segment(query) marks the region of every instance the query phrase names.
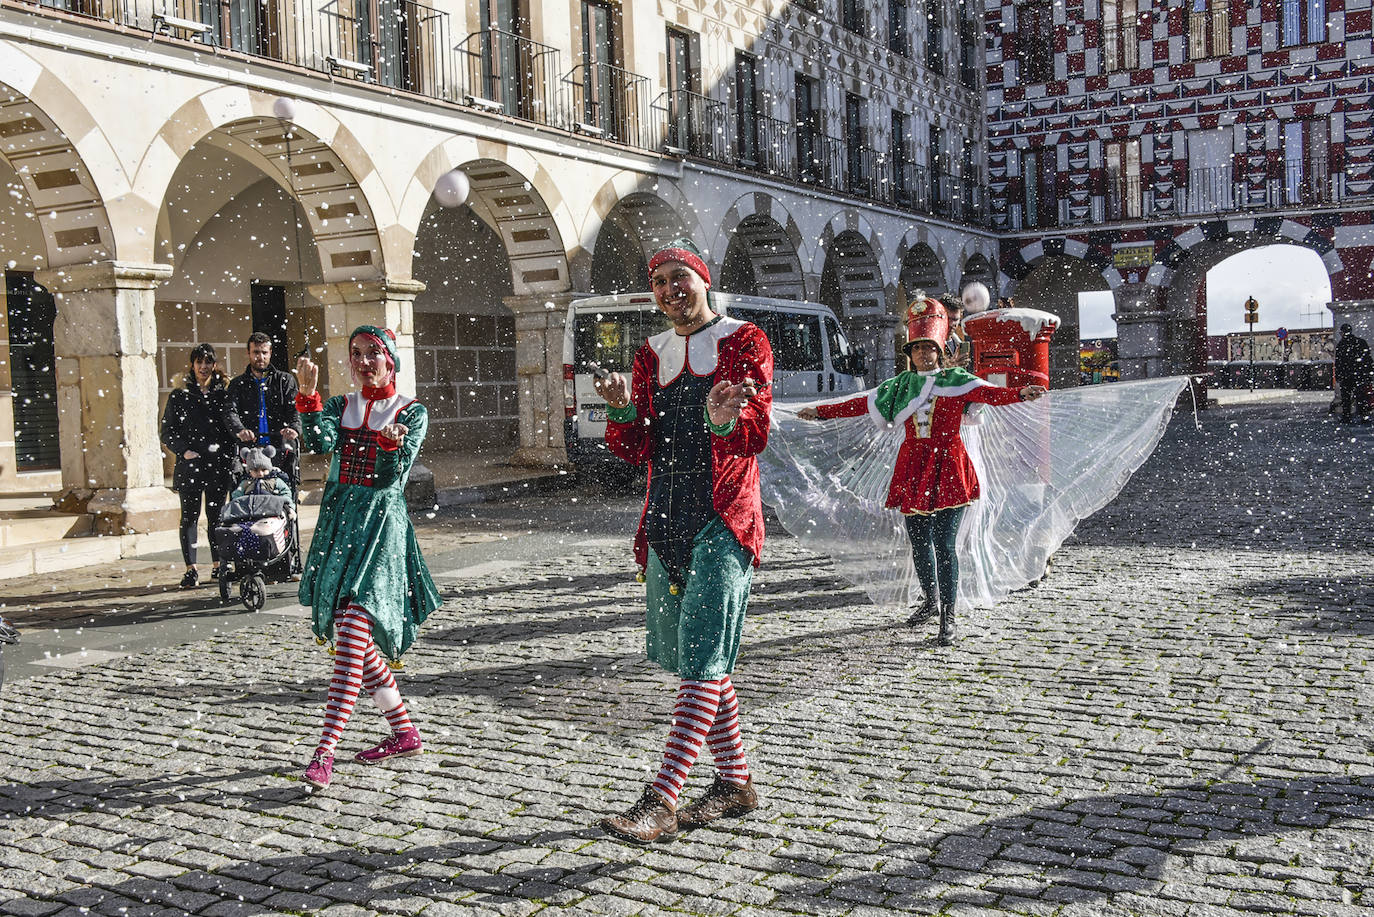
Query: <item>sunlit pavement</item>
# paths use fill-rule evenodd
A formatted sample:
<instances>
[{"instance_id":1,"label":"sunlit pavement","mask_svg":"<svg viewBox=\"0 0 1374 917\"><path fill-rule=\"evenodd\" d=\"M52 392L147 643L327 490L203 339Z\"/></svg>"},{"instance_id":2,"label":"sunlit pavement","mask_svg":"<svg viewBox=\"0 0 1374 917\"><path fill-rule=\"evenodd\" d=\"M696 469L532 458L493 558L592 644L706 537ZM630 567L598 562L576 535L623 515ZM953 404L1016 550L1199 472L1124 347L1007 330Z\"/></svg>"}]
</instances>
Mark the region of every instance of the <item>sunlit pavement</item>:
<instances>
[{"instance_id":1,"label":"sunlit pavement","mask_svg":"<svg viewBox=\"0 0 1374 917\"><path fill-rule=\"evenodd\" d=\"M363 914L582 913L815 914L917 912L1103 915L1369 914L1374 903L1374 698L1369 672L1374 640L1374 438L1369 428L1338 426L1310 399L1229 407L1175 419L1163 446L1117 501L1080 528L1039 585L964 621L962 642L947 650L885 617L779 532L766 545L737 676L747 746L763 806L750 816L645 848L613 842L591 825L632 802L656 769L674 684L642 659L641 609L624 531L640 502L589 491L560 497L542 542L529 533L538 505L494 505L423 523L446 599L409 656L400 682L427 742L426 755L370 769L348 759L381 736L383 721L364 699L344 738L334 787L312 794L299 778L316 738L329 663L284 598L264 613L107 661L27 675L0 690L0 912L11 914ZM130 601L135 585L88 595L92 619ZM709 784L709 753L689 784L689 798Z\"/></svg>"}]
</instances>

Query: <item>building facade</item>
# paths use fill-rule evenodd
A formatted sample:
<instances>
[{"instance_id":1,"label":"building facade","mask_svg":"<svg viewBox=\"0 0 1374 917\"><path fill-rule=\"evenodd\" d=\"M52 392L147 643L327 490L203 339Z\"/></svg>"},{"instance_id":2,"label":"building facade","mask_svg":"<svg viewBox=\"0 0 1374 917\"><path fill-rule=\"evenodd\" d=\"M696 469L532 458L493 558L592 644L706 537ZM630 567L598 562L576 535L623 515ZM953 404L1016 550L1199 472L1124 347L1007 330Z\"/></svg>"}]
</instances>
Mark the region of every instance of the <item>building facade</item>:
<instances>
[{"instance_id":1,"label":"building facade","mask_svg":"<svg viewBox=\"0 0 1374 917\"><path fill-rule=\"evenodd\" d=\"M1371 0L989 0L986 11L988 39L988 160L991 227L999 233L1001 285L1021 303L1061 313L1066 321L1060 333L1072 337L1077 292L1111 289L1115 299L1122 377L1135 378L1201 370L1206 358L1206 272L1228 257L1257 246L1280 243L1307 247L1319 255L1330 277L1333 318L1374 331L1370 281L1374 250L1374 124L1371 120ZM1209 304L1241 314L1240 302Z\"/></svg>"},{"instance_id":2,"label":"building facade","mask_svg":"<svg viewBox=\"0 0 1374 917\"><path fill-rule=\"evenodd\" d=\"M884 376L896 362L898 286L945 292L975 277L996 285L998 246L987 212L981 9L956 4L846 0L632 4L596 0L455 2L275 0L0 0L0 245L7 267L0 344L0 490L61 490L64 504L94 513L99 531L128 532L167 526L176 516L157 439L158 407L181 378L192 346L210 341L240 373L247 334L265 329L285 359L308 346L324 358L325 386L346 381L345 334L364 320L397 329L403 353L402 388L412 388L432 411L430 450L504 450L518 463L564 462L562 345L565 304L578 294L644 288L646 256L660 243L687 237L703 251L721 290L827 301ZM453 169L465 173L471 192L458 206L440 206L433 189Z\"/></svg>"}]
</instances>

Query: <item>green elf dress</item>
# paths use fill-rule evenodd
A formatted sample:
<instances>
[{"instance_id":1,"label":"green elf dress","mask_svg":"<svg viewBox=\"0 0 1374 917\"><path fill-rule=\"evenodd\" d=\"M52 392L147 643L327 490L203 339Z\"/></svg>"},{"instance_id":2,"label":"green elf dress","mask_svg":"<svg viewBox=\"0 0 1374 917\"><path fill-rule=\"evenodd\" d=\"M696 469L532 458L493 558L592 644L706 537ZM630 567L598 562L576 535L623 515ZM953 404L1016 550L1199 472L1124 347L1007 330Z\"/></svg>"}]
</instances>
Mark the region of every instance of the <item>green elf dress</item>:
<instances>
[{"instance_id":1,"label":"green elf dress","mask_svg":"<svg viewBox=\"0 0 1374 917\"><path fill-rule=\"evenodd\" d=\"M423 558L407 510L403 491L427 430L427 410L415 399L397 394L389 387L332 397L322 403L319 394L298 397L305 448L314 453L333 453L318 519L305 564L298 600L313 609L312 626L317 638L333 640L335 611L352 605L366 609L372 621L372 637L381 655L396 662L414 641L420 625L440 603L440 597ZM398 446L392 446L377 433L389 423L403 423L409 430ZM365 326L357 330L373 334L394 347L384 331Z\"/></svg>"}]
</instances>

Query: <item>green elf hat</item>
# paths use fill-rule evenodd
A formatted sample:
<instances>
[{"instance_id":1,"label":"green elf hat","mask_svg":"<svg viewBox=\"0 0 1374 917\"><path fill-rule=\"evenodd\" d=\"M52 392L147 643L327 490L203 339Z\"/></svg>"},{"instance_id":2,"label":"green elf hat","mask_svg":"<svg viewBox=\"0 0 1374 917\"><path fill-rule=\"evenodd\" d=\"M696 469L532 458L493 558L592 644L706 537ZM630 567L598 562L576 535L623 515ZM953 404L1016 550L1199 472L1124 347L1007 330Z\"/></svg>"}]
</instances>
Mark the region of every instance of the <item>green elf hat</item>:
<instances>
[{"instance_id":1,"label":"green elf hat","mask_svg":"<svg viewBox=\"0 0 1374 917\"><path fill-rule=\"evenodd\" d=\"M390 359L393 373L399 373L400 363L395 334L391 330L371 325L360 325L351 332L349 339L350 345L357 336L365 334L378 339L383 345Z\"/></svg>"}]
</instances>

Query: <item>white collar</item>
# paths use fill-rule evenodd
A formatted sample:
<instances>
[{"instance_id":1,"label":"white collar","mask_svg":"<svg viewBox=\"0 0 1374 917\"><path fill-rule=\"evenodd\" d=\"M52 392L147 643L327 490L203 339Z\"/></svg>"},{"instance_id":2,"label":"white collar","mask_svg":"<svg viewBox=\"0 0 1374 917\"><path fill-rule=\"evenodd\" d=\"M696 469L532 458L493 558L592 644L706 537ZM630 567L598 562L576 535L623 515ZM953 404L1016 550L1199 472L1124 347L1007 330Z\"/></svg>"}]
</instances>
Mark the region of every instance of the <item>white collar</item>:
<instances>
[{"instance_id":1,"label":"white collar","mask_svg":"<svg viewBox=\"0 0 1374 917\"><path fill-rule=\"evenodd\" d=\"M668 387L687 368L696 376L710 376L717 368L719 343L740 328L745 322L721 315L717 320L689 335L679 335L673 328L648 338L647 343L658 358L658 382L660 387Z\"/></svg>"}]
</instances>

